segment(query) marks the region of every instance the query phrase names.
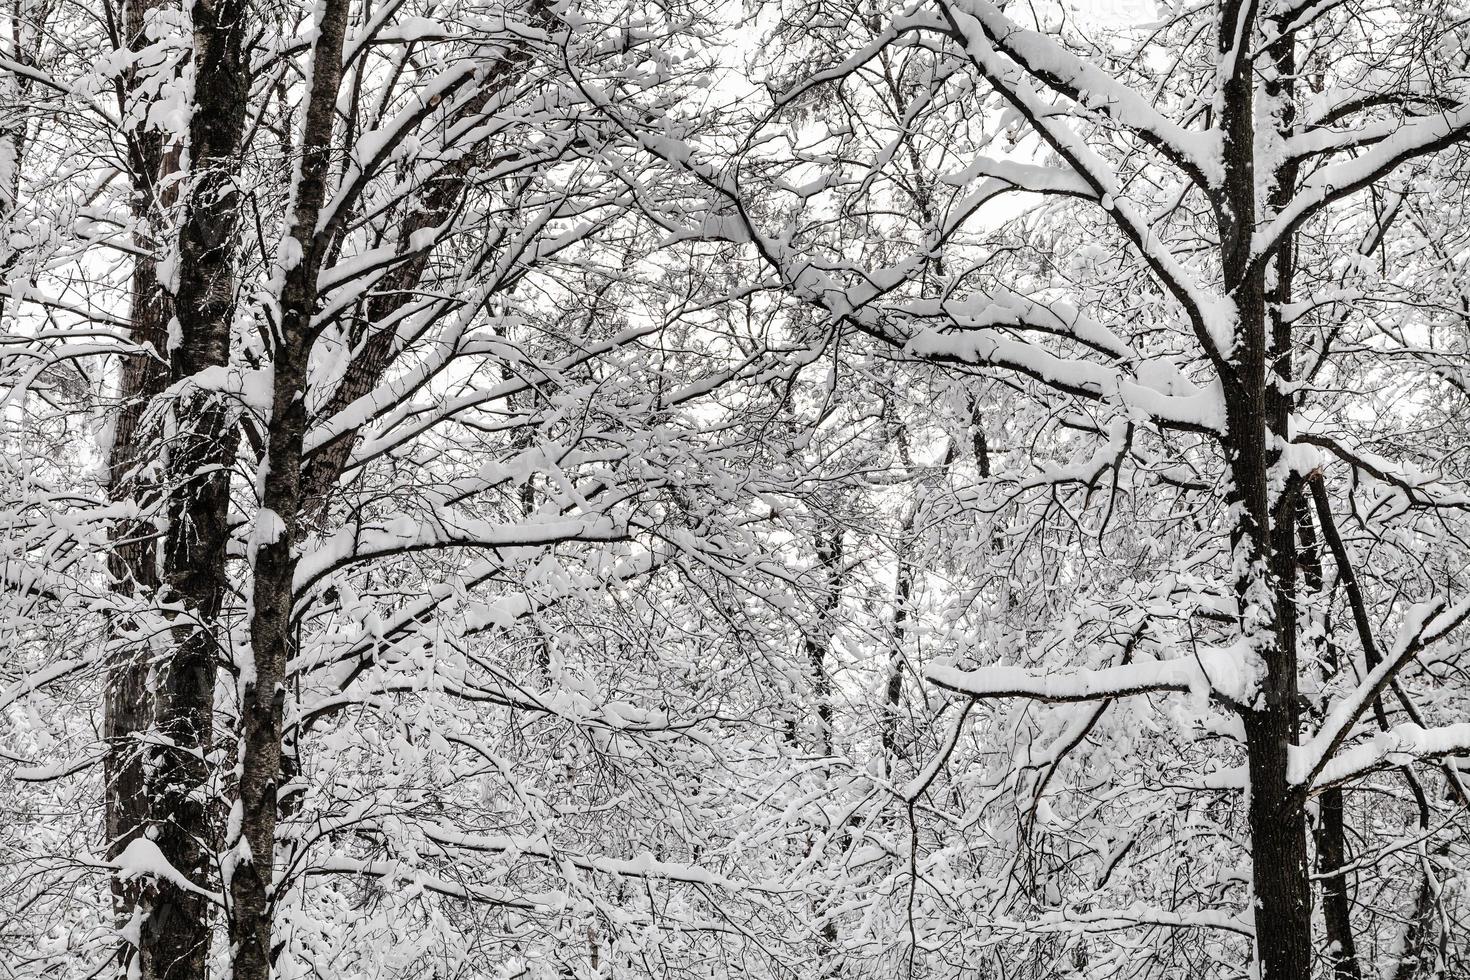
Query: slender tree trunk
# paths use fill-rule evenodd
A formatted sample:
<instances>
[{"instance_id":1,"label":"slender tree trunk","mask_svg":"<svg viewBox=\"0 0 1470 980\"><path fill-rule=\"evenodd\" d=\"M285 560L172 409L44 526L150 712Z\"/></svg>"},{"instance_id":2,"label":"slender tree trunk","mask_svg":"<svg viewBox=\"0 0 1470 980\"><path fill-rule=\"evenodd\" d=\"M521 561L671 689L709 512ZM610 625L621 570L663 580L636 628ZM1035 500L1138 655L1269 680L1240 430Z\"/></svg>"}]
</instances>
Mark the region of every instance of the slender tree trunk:
<instances>
[{"instance_id":1,"label":"slender tree trunk","mask_svg":"<svg viewBox=\"0 0 1470 980\"><path fill-rule=\"evenodd\" d=\"M1323 792L1319 798L1318 825L1315 837L1319 872L1323 874L1322 894L1327 953L1335 980L1360 980L1361 974L1351 922L1351 900L1349 892L1349 876L1345 869L1349 861L1346 844L1344 795L1341 789L1335 787Z\"/></svg>"},{"instance_id":2,"label":"slender tree trunk","mask_svg":"<svg viewBox=\"0 0 1470 980\"><path fill-rule=\"evenodd\" d=\"M1396 966L1392 974L1392 980L1423 980L1442 975L1433 970L1436 954L1433 944L1435 934L1437 894L1436 883L1426 856L1422 861L1421 875L1412 911L1405 926Z\"/></svg>"},{"instance_id":3,"label":"slender tree trunk","mask_svg":"<svg viewBox=\"0 0 1470 980\"><path fill-rule=\"evenodd\" d=\"M834 752L832 728L834 713L830 667L829 663L835 616L841 601L842 588L843 534L841 527L834 524L829 528L819 530L816 547L818 561L826 577L816 630L808 633L803 643L812 673L818 720L816 750L826 758Z\"/></svg>"},{"instance_id":4,"label":"slender tree trunk","mask_svg":"<svg viewBox=\"0 0 1470 980\"><path fill-rule=\"evenodd\" d=\"M430 253L426 250L397 265L388 275L380 288L363 302L359 331L346 337L355 353L320 414L328 420L373 390L400 349L395 331L377 328L409 303L420 280L429 265ZM466 153L449 163L405 216L399 230L399 242L408 243L415 233L438 226L451 216L464 195L466 177L482 159L476 153ZM360 429L353 426L315 450L306 462L303 479L304 509L311 524L324 522L331 494L348 465ZM503 57L494 63L480 89L459 112L461 118L473 116L516 82L532 62L535 52L528 42L510 46ZM550 32L557 23L547 0L530 0L523 11L531 23ZM534 487L522 490L534 496Z\"/></svg>"},{"instance_id":5,"label":"slender tree trunk","mask_svg":"<svg viewBox=\"0 0 1470 980\"><path fill-rule=\"evenodd\" d=\"M910 552L916 510L910 509L906 513L899 529L899 535L891 644L886 669L886 679L882 711L880 739L886 771L891 780L895 776L899 760L907 754L898 737L903 698L904 647L912 593L913 575Z\"/></svg>"},{"instance_id":6,"label":"slender tree trunk","mask_svg":"<svg viewBox=\"0 0 1470 980\"><path fill-rule=\"evenodd\" d=\"M273 389L260 520L269 531L262 533L254 562L253 612L250 623L251 663L241 667L241 766L239 796L239 839L232 842L229 884L235 980L269 980L272 970L273 867L287 660L289 654L296 544L302 522L303 498L302 452L307 422L305 399L308 360L314 337L312 318L317 304L316 281L323 259L323 240L317 229L320 210L325 199L336 101L343 74L342 57L350 6L349 0L326 0L321 9L306 104L299 174L289 232L301 250L293 262L287 258L280 304L280 319L273 333Z\"/></svg>"},{"instance_id":7,"label":"slender tree trunk","mask_svg":"<svg viewBox=\"0 0 1470 980\"><path fill-rule=\"evenodd\" d=\"M1318 872L1322 877L1322 901L1327 954L1335 980L1362 980L1351 922L1350 874L1346 870L1348 863L1344 793L1339 786L1323 791L1318 800L1318 813L1314 836ZM1298 516L1300 562L1306 587L1313 596L1324 598L1325 581L1320 545L1310 514L1304 506ZM1331 635L1331 625L1324 616L1318 649L1324 680L1336 676L1341 668L1339 649Z\"/></svg>"}]
</instances>

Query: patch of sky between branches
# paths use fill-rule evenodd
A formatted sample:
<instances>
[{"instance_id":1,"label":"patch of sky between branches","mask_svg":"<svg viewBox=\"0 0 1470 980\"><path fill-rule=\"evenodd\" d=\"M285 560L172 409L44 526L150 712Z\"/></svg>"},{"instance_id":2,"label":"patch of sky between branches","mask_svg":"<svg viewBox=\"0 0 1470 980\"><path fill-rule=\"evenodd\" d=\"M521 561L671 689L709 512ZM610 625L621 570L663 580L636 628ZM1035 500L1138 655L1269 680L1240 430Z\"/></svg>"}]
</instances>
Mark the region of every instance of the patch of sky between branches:
<instances>
[{"instance_id":1,"label":"patch of sky between branches","mask_svg":"<svg viewBox=\"0 0 1470 980\"><path fill-rule=\"evenodd\" d=\"M1072 17L1082 24L1101 27L1143 27L1155 22L1159 16L1159 5L1153 0L1066 0L1062 5Z\"/></svg>"}]
</instances>

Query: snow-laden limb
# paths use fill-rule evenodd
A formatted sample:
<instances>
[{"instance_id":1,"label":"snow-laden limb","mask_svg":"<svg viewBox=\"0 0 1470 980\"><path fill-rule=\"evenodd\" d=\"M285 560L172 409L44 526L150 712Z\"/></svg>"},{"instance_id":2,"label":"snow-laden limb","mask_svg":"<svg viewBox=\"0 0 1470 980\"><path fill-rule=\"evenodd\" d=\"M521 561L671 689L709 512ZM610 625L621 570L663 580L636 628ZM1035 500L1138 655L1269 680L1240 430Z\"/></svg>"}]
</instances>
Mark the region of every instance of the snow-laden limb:
<instances>
[{"instance_id":1,"label":"snow-laden limb","mask_svg":"<svg viewBox=\"0 0 1470 980\"><path fill-rule=\"evenodd\" d=\"M97 662L95 657L78 657L59 660L51 663L39 670L23 675L17 680L0 690L0 711L24 697L45 686Z\"/></svg>"},{"instance_id":2,"label":"snow-laden limb","mask_svg":"<svg viewBox=\"0 0 1470 980\"><path fill-rule=\"evenodd\" d=\"M645 879L659 879L732 891L757 891L778 892L785 889L775 882L742 882L692 864L657 860L647 850L628 860L590 854L582 854L553 847L542 839L501 835L485 836L467 833L444 824L428 824L423 829L425 839L443 848L449 853L453 850L502 853L527 856L570 866L582 871Z\"/></svg>"},{"instance_id":3,"label":"snow-laden limb","mask_svg":"<svg viewBox=\"0 0 1470 980\"><path fill-rule=\"evenodd\" d=\"M1418 507L1470 509L1470 494L1446 492L1438 487L1444 482L1438 474L1426 472L1418 467L1410 467L1356 445L1347 444L1343 437L1304 432L1294 436L1294 443L1314 446L1325 450L1362 473L1402 494L1409 505Z\"/></svg>"},{"instance_id":4,"label":"snow-laden limb","mask_svg":"<svg viewBox=\"0 0 1470 980\"><path fill-rule=\"evenodd\" d=\"M1218 910L1175 911L1136 903L1132 906L1118 909L1080 910L1059 910L1016 924L1021 930L1054 933L1072 932L1097 933L1151 926L1179 929L1200 929L1223 930L1246 936L1254 936L1254 929L1249 919Z\"/></svg>"},{"instance_id":5,"label":"snow-laden limb","mask_svg":"<svg viewBox=\"0 0 1470 980\"><path fill-rule=\"evenodd\" d=\"M37 83L64 96L69 103L84 107L112 127L121 127L121 122L116 113L108 108L103 100L97 98L79 84L56 77L31 64L27 64L4 55L0 55L0 71ZM19 22L12 21L18 37L20 29Z\"/></svg>"},{"instance_id":6,"label":"snow-laden limb","mask_svg":"<svg viewBox=\"0 0 1470 980\"><path fill-rule=\"evenodd\" d=\"M323 209L318 221L318 231L328 228L349 208L371 179L408 134L439 108L441 103L452 98L460 88L473 80L482 67L475 59L465 59L441 72L428 83L415 99L378 127L359 136L349 158L348 169L339 184L334 196Z\"/></svg>"},{"instance_id":7,"label":"snow-laden limb","mask_svg":"<svg viewBox=\"0 0 1470 980\"><path fill-rule=\"evenodd\" d=\"M1122 83L1111 73L1072 52L1053 37L1022 26L986 0L956 0L952 4L981 24L994 47L1057 93L1135 133L1203 187L1217 186L1223 179L1220 134L1214 130L1198 131L1188 130L1168 118L1132 87Z\"/></svg>"},{"instance_id":8,"label":"snow-laden limb","mask_svg":"<svg viewBox=\"0 0 1470 980\"><path fill-rule=\"evenodd\" d=\"M314 861L300 872L306 876L339 875L357 875L403 882L410 886L456 899L531 912L563 907L567 897L561 892L537 895L511 889L468 884L428 873L395 860L376 860L356 859L337 853Z\"/></svg>"},{"instance_id":9,"label":"snow-laden limb","mask_svg":"<svg viewBox=\"0 0 1470 980\"><path fill-rule=\"evenodd\" d=\"M1352 752L1338 756L1338 750L1348 739L1354 727L1402 668L1427 646L1441 639L1470 616L1470 598L1452 606L1442 599L1417 604L1409 609L1403 617L1394 646L1352 692L1332 707L1317 734L1290 751L1288 779L1298 786L1319 786L1341 781L1346 775L1328 780L1326 773L1339 770L1341 760ZM1407 726L1424 731L1418 725Z\"/></svg>"},{"instance_id":10,"label":"snow-laden limb","mask_svg":"<svg viewBox=\"0 0 1470 980\"><path fill-rule=\"evenodd\" d=\"M296 571L294 589L299 594L323 577L350 564L420 551L459 548L493 550L529 549L573 541L609 541L622 539L627 535L605 516L594 515L584 518L530 521L522 524L508 525L467 517L456 517L436 523L419 522L405 516L387 524L347 529L319 542L316 549L301 560Z\"/></svg>"},{"instance_id":11,"label":"snow-laden limb","mask_svg":"<svg viewBox=\"0 0 1470 980\"><path fill-rule=\"evenodd\" d=\"M792 104L812 89L841 80L857 72L880 55L887 48L906 34L919 31L936 31L942 29L942 22L935 16L924 11L911 10L895 17L865 44L842 61L823 69L813 72L789 89L777 95L774 100L776 108L783 108Z\"/></svg>"},{"instance_id":12,"label":"snow-laden limb","mask_svg":"<svg viewBox=\"0 0 1470 980\"><path fill-rule=\"evenodd\" d=\"M904 304L900 309L912 316L922 318L942 318L967 331L1006 327L1035 331L1069 339L1109 357L1126 361L1137 360L1140 355L1135 347L1111 328L1064 301L1044 303L1006 288L997 286L985 294L952 299L947 298L915 300Z\"/></svg>"},{"instance_id":13,"label":"snow-laden limb","mask_svg":"<svg viewBox=\"0 0 1470 980\"><path fill-rule=\"evenodd\" d=\"M1454 111L1438 112L1409 121L1361 155L1322 168L1303 181L1302 186L1280 212L1255 233L1252 251L1257 258L1270 254L1282 239L1327 204L1364 189L1411 159L1443 149L1470 136L1470 106L1462 106Z\"/></svg>"},{"instance_id":14,"label":"snow-laden limb","mask_svg":"<svg viewBox=\"0 0 1470 980\"><path fill-rule=\"evenodd\" d=\"M102 750L93 750L80 757L47 764L32 764L0 747L0 758L20 764L13 774L13 778L19 782L28 782L37 783L60 779L82 772L103 761L105 754Z\"/></svg>"},{"instance_id":15,"label":"snow-laden limb","mask_svg":"<svg viewBox=\"0 0 1470 980\"><path fill-rule=\"evenodd\" d=\"M1119 230L1128 238L1161 283L1186 310L1197 340L1211 360L1221 366L1234 345L1233 303L1213 294L1154 234L1150 218L1122 196L1124 188L1114 167L1066 122L1060 107L1037 91L1027 79L1041 77L1017 68L1017 61L1026 62L1010 48L1011 38L1021 29L984 0L942 3L943 13L973 66L1027 121L1089 187ZM1190 156L1179 143L1160 137L1151 130L1152 119L1131 110L1120 121L1162 151L1172 147L1186 164ZM1133 105L1122 93L1129 90L1115 80L1104 78L1100 101ZM1048 50L1044 59L1067 60ZM1043 37L1040 43L1053 48L1055 43Z\"/></svg>"},{"instance_id":16,"label":"snow-laden limb","mask_svg":"<svg viewBox=\"0 0 1470 980\"><path fill-rule=\"evenodd\" d=\"M115 870L117 877L125 881L137 878L150 877L168 880L184 891L202 896L217 904L224 904L220 893L207 890L198 886L177 868L171 864L155 842L146 838L139 837L130 842L118 856L106 864Z\"/></svg>"},{"instance_id":17,"label":"snow-laden limb","mask_svg":"<svg viewBox=\"0 0 1470 980\"><path fill-rule=\"evenodd\" d=\"M1470 722L1426 728L1414 723L1403 723L1336 754L1317 771L1312 783L1312 789L1317 790L1340 784L1384 766L1399 766L1425 759L1449 756L1470 755ZM1293 756L1293 773L1298 773L1297 757Z\"/></svg>"},{"instance_id":18,"label":"snow-laden limb","mask_svg":"<svg viewBox=\"0 0 1470 980\"><path fill-rule=\"evenodd\" d=\"M572 896L566 891L527 892L523 889L468 883L433 874L400 861L356 859L338 853L315 861L301 870L304 876L351 875L381 879L401 883L410 889L419 889L462 901L481 904L528 913L546 913L567 908L572 902ZM681 931L738 933L743 931L729 920L692 919L680 924Z\"/></svg>"},{"instance_id":19,"label":"snow-laden limb","mask_svg":"<svg viewBox=\"0 0 1470 980\"><path fill-rule=\"evenodd\" d=\"M540 837L517 835L488 835L472 833L443 822L429 822L422 826L423 837L443 858L463 860L464 853L503 855L512 860L527 857L584 873L597 873L629 878L662 880L730 892L759 892L777 895L790 889L778 881L743 881L692 863L659 860L646 850L630 858L617 858L559 847ZM354 816L340 821L297 827L282 836L321 839L336 830L350 829L356 832L384 833L386 828ZM136 873L178 873L172 869L157 870L162 858L154 845L145 841L150 847L141 849L134 863L142 869ZM400 874L407 880L415 880L422 869L398 863L396 869L383 866L382 872L391 875ZM357 861L340 866L331 858L317 864L321 869L353 872L365 870ZM131 846L113 865L130 859Z\"/></svg>"},{"instance_id":20,"label":"snow-laden limb","mask_svg":"<svg viewBox=\"0 0 1470 980\"><path fill-rule=\"evenodd\" d=\"M1243 646L1234 645L1187 654L1170 660L1145 661L1105 668L1050 671L1011 666L997 666L963 669L937 662L924 672L927 680L939 687L977 699L1019 698L1054 703L1094 701L1109 698L1168 692L1199 692L1237 703L1249 703L1257 681L1247 665Z\"/></svg>"},{"instance_id":21,"label":"snow-laden limb","mask_svg":"<svg viewBox=\"0 0 1470 980\"><path fill-rule=\"evenodd\" d=\"M1036 379L1069 394L1115 402L1165 426L1205 432L1220 432L1224 424L1224 399L1218 384L1186 394L1167 393L1141 383L1124 370L1075 358L1061 357L1039 346L989 331L944 332L929 329L913 336L905 346L906 352L923 358L969 364L1002 367Z\"/></svg>"}]
</instances>

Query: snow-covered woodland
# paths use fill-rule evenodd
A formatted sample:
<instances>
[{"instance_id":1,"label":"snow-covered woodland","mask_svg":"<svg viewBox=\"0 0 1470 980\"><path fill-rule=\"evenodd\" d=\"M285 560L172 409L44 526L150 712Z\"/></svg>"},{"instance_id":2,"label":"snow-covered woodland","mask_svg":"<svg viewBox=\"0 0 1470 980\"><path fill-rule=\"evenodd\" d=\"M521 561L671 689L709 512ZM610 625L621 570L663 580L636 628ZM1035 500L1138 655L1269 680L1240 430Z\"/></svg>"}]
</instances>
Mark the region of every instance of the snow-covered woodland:
<instances>
[{"instance_id":1,"label":"snow-covered woodland","mask_svg":"<svg viewBox=\"0 0 1470 980\"><path fill-rule=\"evenodd\" d=\"M0 980L612 980L962 980L1462 980L1470 975L1470 3L1446 0L2 0L0 45Z\"/></svg>"}]
</instances>

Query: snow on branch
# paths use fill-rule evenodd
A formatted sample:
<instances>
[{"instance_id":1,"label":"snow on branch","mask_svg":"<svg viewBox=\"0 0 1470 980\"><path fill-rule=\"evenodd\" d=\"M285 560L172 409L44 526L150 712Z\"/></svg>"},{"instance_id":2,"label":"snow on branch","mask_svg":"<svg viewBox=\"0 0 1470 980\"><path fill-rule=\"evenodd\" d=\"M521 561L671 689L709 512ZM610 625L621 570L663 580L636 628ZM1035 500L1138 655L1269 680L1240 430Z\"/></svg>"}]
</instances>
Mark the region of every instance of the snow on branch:
<instances>
[{"instance_id":1,"label":"snow on branch","mask_svg":"<svg viewBox=\"0 0 1470 980\"><path fill-rule=\"evenodd\" d=\"M1072 52L1051 36L1021 27L993 4L982 0L959 0L947 5L959 8L980 24L992 45L1053 91L1133 132L1203 187L1215 187L1223 180L1220 134L1214 130L1198 131L1187 130L1157 110L1132 87L1119 81L1109 72Z\"/></svg>"},{"instance_id":2,"label":"snow on branch","mask_svg":"<svg viewBox=\"0 0 1470 980\"><path fill-rule=\"evenodd\" d=\"M1411 159L1432 153L1466 139L1470 132L1470 106L1462 106L1454 111L1445 111L1417 118L1401 126L1392 136L1385 138L1360 155L1325 167L1313 173L1275 218L1264 225L1254 236L1253 253L1258 259L1270 254L1281 240L1329 203L1364 189Z\"/></svg>"},{"instance_id":3,"label":"snow on branch","mask_svg":"<svg viewBox=\"0 0 1470 980\"><path fill-rule=\"evenodd\" d=\"M1414 723L1405 723L1384 731L1337 754L1318 770L1312 782L1312 789L1317 790L1340 784L1384 766L1400 766L1424 759L1449 756L1470 756L1470 722L1426 728Z\"/></svg>"},{"instance_id":4,"label":"snow on branch","mask_svg":"<svg viewBox=\"0 0 1470 980\"><path fill-rule=\"evenodd\" d=\"M1019 698L1054 703L1095 701L1110 698L1168 692L1193 692L1213 696L1232 703L1249 703L1256 682L1245 661L1243 648L1238 645L1213 649L1168 660L1133 663L1106 668L1050 671L1011 666L997 666L963 669L944 664L931 665L924 675L930 682L945 689L977 699Z\"/></svg>"},{"instance_id":5,"label":"snow on branch","mask_svg":"<svg viewBox=\"0 0 1470 980\"><path fill-rule=\"evenodd\" d=\"M1425 743L1424 751L1416 753L1413 748L1417 732L1446 730L1426 730L1417 725L1402 726L1405 748L1393 748L1391 743L1373 742L1382 750L1378 757L1359 746L1339 755L1338 750L1348 739L1354 727L1402 668L1429 645L1443 638L1470 617L1470 598L1452 606L1442 599L1414 605L1405 615L1393 648L1350 694L1333 706L1318 733L1301 745L1291 748L1288 777L1293 784L1315 787L1339 782L1359 772L1374 768L1387 756L1424 756L1452 752L1454 747L1436 750L1433 738ZM1470 725L1449 726L1470 733Z\"/></svg>"}]
</instances>

